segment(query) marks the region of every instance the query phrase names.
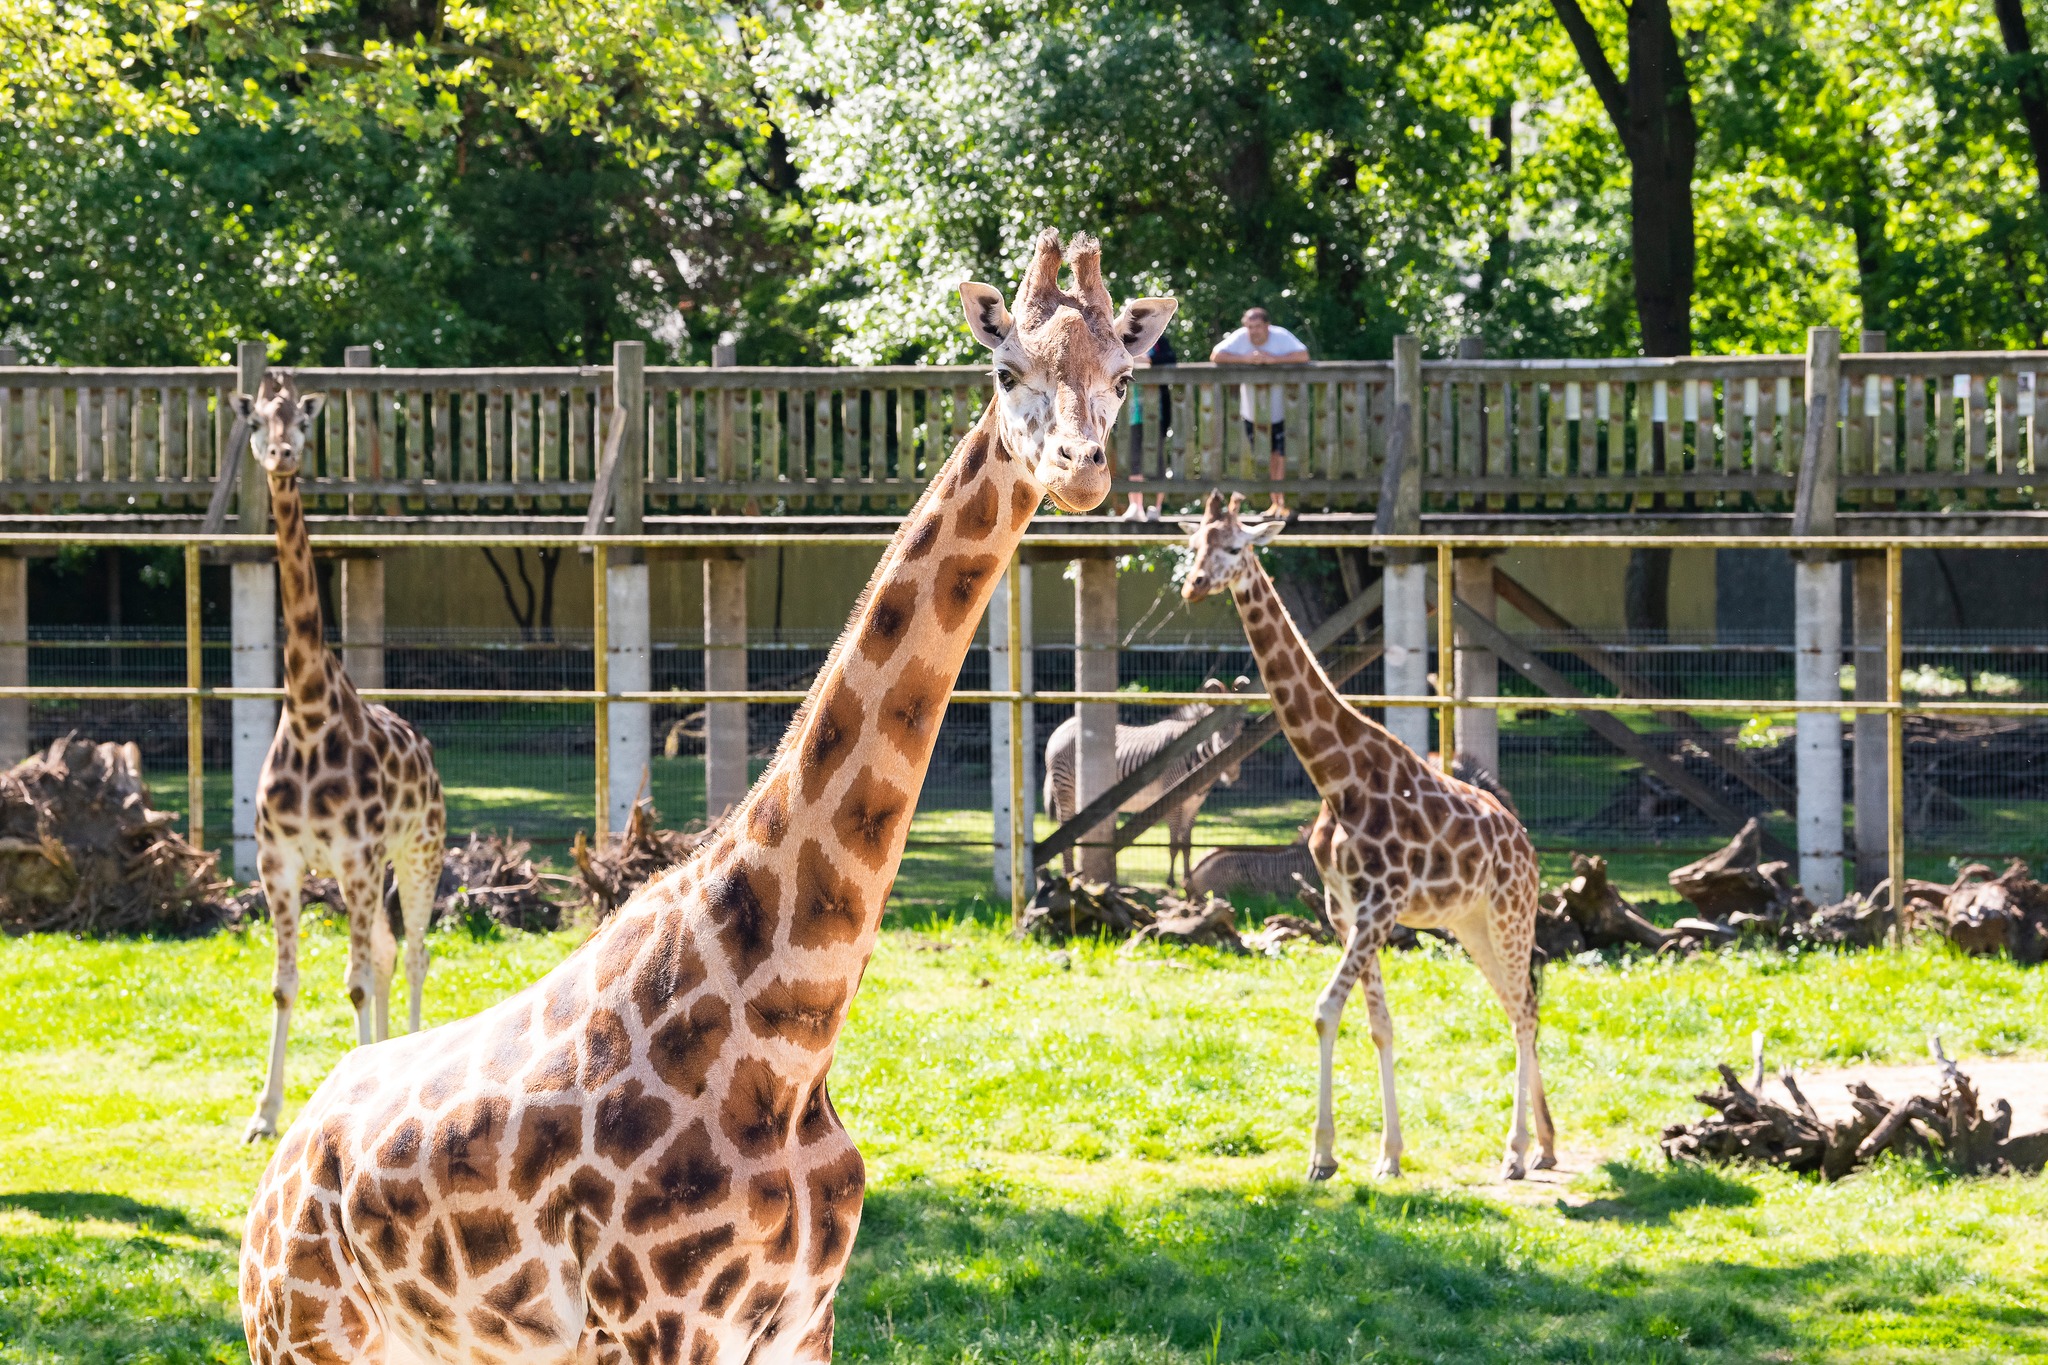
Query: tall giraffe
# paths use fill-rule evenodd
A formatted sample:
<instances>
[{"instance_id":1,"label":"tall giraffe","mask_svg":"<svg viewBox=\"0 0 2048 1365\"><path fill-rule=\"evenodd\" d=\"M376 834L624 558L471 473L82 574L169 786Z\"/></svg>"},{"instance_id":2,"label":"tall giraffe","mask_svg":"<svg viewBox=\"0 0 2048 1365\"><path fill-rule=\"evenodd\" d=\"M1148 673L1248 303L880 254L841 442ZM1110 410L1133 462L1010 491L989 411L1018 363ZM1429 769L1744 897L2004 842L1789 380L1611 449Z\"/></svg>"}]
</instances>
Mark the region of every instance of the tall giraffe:
<instances>
[{"instance_id":1,"label":"tall giraffe","mask_svg":"<svg viewBox=\"0 0 2048 1365\"><path fill-rule=\"evenodd\" d=\"M1352 708L1335 688L1298 630L1254 550L1278 537L1285 523L1240 521L1241 494L1225 502L1212 490L1202 520L1191 528L1191 562L1182 595L1191 602L1229 588L1284 731L1323 799L1309 845L1328 892L1332 919L1348 940L1340 964L1314 1006L1319 1048L1319 1093L1310 1180L1328 1179L1337 1169L1333 1107L1334 1050L1343 1009L1355 983L1363 981L1372 1039L1378 1052L1384 1119L1379 1175L1398 1176L1403 1148L1393 1078L1393 1033L1378 962L1393 925L1449 929L1466 948L1509 1014L1517 1050L1513 1119L1501 1177L1522 1179L1529 1139L1524 1112L1533 1106L1541 1169L1555 1165L1555 1138L1537 1058L1538 1007L1531 969L1539 866L1521 822L1494 795L1437 770L1383 727Z\"/></svg>"},{"instance_id":2,"label":"tall giraffe","mask_svg":"<svg viewBox=\"0 0 2048 1365\"><path fill-rule=\"evenodd\" d=\"M1172 299L1137 299L1113 317L1093 240L1072 243L1073 293L1060 289L1060 238L1041 234L1013 317L993 287L961 285L968 328L994 354L995 396L896 534L776 756L703 853L649 883L554 972L473 1019L349 1054L297 1119L260 1182L243 1241L241 1300L254 1365L339 1359L382 1361L780 1362L830 1359L834 1300L860 1216L864 1167L825 1090L837 1036L871 953L946 702L998 577L1045 495L1067 511L1098 506L1111 486L1105 444L1133 366L1172 316Z\"/></svg>"},{"instance_id":3,"label":"tall giraffe","mask_svg":"<svg viewBox=\"0 0 2048 1365\"><path fill-rule=\"evenodd\" d=\"M297 479L302 455L324 397L298 394L291 375L266 375L258 396L235 395L236 409L250 424L252 450L269 477L285 630L285 706L258 780L256 830L261 878L275 933L274 1018L266 1085L244 1135L250 1141L275 1134L283 1103L290 1018L299 991L299 924L302 881L310 874L335 878L351 928L346 989L355 1010L359 1044L382 1040L389 1034L389 995L397 948L383 904L386 864L394 873L405 923L409 1029L419 1032L427 963L424 938L443 861L446 813L429 743L389 709L362 701L324 637L318 589Z\"/></svg>"}]
</instances>

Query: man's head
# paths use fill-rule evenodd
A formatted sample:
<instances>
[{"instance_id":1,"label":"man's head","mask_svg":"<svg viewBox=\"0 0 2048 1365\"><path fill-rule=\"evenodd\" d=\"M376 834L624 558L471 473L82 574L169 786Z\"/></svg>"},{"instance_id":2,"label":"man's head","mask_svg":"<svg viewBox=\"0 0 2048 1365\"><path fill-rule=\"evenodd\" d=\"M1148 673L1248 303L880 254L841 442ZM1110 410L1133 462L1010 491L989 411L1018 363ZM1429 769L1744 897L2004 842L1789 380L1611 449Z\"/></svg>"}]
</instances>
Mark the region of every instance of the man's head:
<instances>
[{"instance_id":1,"label":"man's head","mask_svg":"<svg viewBox=\"0 0 2048 1365\"><path fill-rule=\"evenodd\" d=\"M249 424L249 440L255 456L268 473L281 478L295 476L299 470L303 451L311 436L313 421L324 405L324 394L298 395L293 376L286 372L270 372L265 375L256 398L241 392L234 395L232 401L235 413Z\"/></svg>"},{"instance_id":2,"label":"man's head","mask_svg":"<svg viewBox=\"0 0 2048 1365\"><path fill-rule=\"evenodd\" d=\"M1112 473L1107 446L1137 358L1148 351L1176 310L1176 299L1139 297L1115 313L1102 278L1099 246L1091 237L1079 237L1063 252L1057 231L1041 232L1012 316L997 288L969 281L959 286L967 323L974 337L993 352L998 415L1005 444L1046 488L1056 505L1070 513L1091 510L1108 495ZM1061 289L1057 281L1063 261L1073 268L1073 292Z\"/></svg>"},{"instance_id":3,"label":"man's head","mask_svg":"<svg viewBox=\"0 0 2048 1365\"><path fill-rule=\"evenodd\" d=\"M1270 321L1266 310L1260 307L1253 307L1245 311L1241 318L1241 324L1245 329L1249 339L1255 347L1264 347L1270 336Z\"/></svg>"},{"instance_id":4,"label":"man's head","mask_svg":"<svg viewBox=\"0 0 2048 1365\"><path fill-rule=\"evenodd\" d=\"M1191 604L1233 586L1255 561L1252 548L1272 542L1284 530L1285 521L1243 522L1240 517L1243 495L1234 492L1226 504L1220 492L1212 490L1207 499L1204 516L1200 522L1182 522L1190 531L1191 562L1182 587L1182 597Z\"/></svg>"}]
</instances>

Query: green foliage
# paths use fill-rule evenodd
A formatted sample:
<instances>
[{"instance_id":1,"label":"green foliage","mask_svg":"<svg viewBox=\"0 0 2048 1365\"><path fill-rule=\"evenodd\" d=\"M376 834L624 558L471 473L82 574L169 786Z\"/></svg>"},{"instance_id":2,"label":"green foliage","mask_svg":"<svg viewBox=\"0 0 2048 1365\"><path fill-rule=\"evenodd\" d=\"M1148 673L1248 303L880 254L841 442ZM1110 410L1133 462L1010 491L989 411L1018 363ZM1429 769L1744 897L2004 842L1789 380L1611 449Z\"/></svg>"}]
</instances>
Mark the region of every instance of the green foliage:
<instances>
[{"instance_id":1,"label":"green foliage","mask_svg":"<svg viewBox=\"0 0 2048 1365\"><path fill-rule=\"evenodd\" d=\"M722 332L753 362L971 359L952 289L968 275L1012 285L1027 241L1044 224L1102 234L1113 291L1178 294L1177 349L1195 359L1255 301L1329 357L1386 355L1392 334L1417 331L1434 350L1479 333L1494 354L1602 355L1636 350L1626 159L1548 0L1342 0L1302 7L1220 0L912 0L791 7L643 0L591 10L525 1L487 7L305 0L274 6L0 0L0 334L40 362L215 362L238 337L265 335L279 360L337 362L343 345L371 340L387 363L571 363L601 360L615 338L648 338L669 359L700 362ZM1706 353L1798 349L1810 324L1883 328L1896 348L2032 345L2043 338L2048 236L2017 92L2048 77L2048 57L2006 53L1990 7L1958 0L1903 6L1876 0L1682 0L1675 10L1698 120L1696 345ZM1625 54L1619 0L1586 6L1610 53Z\"/></svg>"}]
</instances>

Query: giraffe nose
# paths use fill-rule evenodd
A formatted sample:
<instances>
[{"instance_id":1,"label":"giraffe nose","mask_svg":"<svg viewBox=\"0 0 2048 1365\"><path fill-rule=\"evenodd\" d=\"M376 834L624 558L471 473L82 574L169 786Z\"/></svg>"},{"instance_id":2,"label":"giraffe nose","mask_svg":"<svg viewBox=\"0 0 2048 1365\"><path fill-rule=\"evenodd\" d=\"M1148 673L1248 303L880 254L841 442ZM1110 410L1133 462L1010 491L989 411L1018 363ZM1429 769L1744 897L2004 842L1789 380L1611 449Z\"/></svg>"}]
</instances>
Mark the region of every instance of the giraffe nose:
<instances>
[{"instance_id":1,"label":"giraffe nose","mask_svg":"<svg viewBox=\"0 0 2048 1365\"><path fill-rule=\"evenodd\" d=\"M1103 466L1107 459L1103 446L1097 442L1066 441L1061 443L1060 454L1066 461L1075 466Z\"/></svg>"}]
</instances>

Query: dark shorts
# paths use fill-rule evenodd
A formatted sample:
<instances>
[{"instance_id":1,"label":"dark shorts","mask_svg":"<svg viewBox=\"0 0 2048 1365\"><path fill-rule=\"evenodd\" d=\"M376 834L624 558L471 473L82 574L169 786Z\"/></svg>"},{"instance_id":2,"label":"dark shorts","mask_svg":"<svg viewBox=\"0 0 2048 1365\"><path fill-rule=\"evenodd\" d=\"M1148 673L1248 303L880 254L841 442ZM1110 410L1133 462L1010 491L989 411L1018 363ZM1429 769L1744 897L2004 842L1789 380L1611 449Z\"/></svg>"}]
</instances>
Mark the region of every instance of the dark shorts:
<instances>
[{"instance_id":1,"label":"dark shorts","mask_svg":"<svg viewBox=\"0 0 2048 1365\"><path fill-rule=\"evenodd\" d=\"M1282 456L1285 452L1285 428L1284 421L1275 421L1271 426L1273 454ZM1248 441L1254 440L1255 434L1255 424L1248 420L1242 423Z\"/></svg>"}]
</instances>

